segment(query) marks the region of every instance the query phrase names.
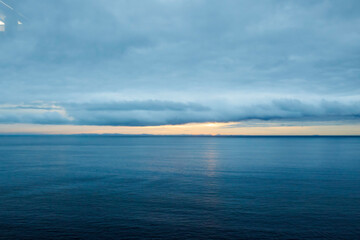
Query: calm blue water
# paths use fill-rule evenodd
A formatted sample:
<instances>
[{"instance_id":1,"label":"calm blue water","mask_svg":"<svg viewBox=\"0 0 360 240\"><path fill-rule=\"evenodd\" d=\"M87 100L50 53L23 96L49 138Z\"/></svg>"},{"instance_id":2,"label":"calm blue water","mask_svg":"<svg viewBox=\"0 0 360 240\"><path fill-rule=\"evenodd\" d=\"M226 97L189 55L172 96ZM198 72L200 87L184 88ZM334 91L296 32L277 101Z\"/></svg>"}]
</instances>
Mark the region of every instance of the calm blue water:
<instances>
[{"instance_id":1,"label":"calm blue water","mask_svg":"<svg viewBox=\"0 0 360 240\"><path fill-rule=\"evenodd\" d=\"M194 137L136 137L82 136L1 136L0 141L0 239L7 239L360 239L360 138L332 137L245 137L240 138Z\"/></svg>"}]
</instances>

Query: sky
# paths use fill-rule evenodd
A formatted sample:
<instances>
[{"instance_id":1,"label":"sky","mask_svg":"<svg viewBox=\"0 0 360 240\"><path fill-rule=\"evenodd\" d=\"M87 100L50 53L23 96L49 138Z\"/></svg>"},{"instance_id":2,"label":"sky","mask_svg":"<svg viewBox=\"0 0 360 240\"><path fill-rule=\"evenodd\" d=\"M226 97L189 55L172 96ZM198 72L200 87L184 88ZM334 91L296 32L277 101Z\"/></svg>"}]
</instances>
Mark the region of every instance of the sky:
<instances>
[{"instance_id":1,"label":"sky","mask_svg":"<svg viewBox=\"0 0 360 240\"><path fill-rule=\"evenodd\" d=\"M58 1L40 0L1 0L0 5L0 18L18 18L22 24L16 31L0 31L0 133L47 133L54 134L89 133L156 134L265 135L360 135L360 0L300 0L296 1L268 0L143 0L139 1L121 0L62 0Z\"/></svg>"}]
</instances>

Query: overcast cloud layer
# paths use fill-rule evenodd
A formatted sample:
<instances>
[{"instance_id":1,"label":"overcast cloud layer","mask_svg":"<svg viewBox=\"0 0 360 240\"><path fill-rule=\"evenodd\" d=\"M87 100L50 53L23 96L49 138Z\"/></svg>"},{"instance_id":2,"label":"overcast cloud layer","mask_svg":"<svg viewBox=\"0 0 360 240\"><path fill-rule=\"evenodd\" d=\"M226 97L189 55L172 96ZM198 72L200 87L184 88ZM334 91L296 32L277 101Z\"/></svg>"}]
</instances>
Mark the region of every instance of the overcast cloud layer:
<instances>
[{"instance_id":1,"label":"overcast cloud layer","mask_svg":"<svg viewBox=\"0 0 360 240\"><path fill-rule=\"evenodd\" d=\"M109 0L62 0L58 1L42 0L5 1L25 16L22 32L0 35L0 123L72 124L85 125L138 126L174 124L197 122L234 122L254 119L284 121L315 121L360 122L360 0L337 1L305 0L297 1L265 0L261 1L231 0L145 0L141 1Z\"/></svg>"}]
</instances>

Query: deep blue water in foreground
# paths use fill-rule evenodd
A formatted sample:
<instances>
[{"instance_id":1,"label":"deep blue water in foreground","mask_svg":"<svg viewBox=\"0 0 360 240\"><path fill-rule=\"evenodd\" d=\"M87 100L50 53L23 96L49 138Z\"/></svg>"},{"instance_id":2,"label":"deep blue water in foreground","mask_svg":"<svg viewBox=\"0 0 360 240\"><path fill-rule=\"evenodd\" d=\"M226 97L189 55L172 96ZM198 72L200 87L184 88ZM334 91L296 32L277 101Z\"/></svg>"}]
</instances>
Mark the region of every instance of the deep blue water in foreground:
<instances>
[{"instance_id":1,"label":"deep blue water in foreground","mask_svg":"<svg viewBox=\"0 0 360 240\"><path fill-rule=\"evenodd\" d=\"M360 138L352 137L135 137L91 136L0 136L0 239L7 239L360 239Z\"/></svg>"}]
</instances>

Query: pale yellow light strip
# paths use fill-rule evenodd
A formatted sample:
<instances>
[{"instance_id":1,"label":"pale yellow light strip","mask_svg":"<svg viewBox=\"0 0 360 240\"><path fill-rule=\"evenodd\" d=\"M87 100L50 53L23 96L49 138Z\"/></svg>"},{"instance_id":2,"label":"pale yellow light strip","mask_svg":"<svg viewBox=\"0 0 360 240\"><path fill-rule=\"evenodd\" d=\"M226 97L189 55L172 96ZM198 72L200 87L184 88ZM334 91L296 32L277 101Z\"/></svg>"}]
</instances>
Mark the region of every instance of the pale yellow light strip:
<instances>
[{"instance_id":1,"label":"pale yellow light strip","mask_svg":"<svg viewBox=\"0 0 360 240\"><path fill-rule=\"evenodd\" d=\"M232 123L201 123L197 124L192 124L157 126L135 127L100 126L85 126L63 125L45 125L23 124L0 124L0 133L29 133L52 134L143 134L166 135L360 135L360 124L344 125L331 125L309 126L279 126L243 127L229 127Z\"/></svg>"}]
</instances>

